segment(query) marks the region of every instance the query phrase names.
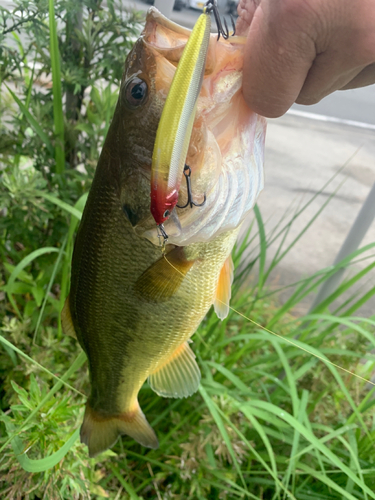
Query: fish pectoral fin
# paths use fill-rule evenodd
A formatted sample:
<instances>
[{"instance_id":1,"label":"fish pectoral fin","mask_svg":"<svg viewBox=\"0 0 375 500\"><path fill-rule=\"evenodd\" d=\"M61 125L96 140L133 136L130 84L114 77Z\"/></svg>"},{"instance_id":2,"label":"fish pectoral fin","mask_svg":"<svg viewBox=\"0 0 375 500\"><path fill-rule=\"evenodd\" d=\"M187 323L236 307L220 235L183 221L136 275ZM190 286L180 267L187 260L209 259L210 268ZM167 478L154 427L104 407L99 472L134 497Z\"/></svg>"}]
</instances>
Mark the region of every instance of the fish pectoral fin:
<instances>
[{"instance_id":1,"label":"fish pectoral fin","mask_svg":"<svg viewBox=\"0 0 375 500\"><path fill-rule=\"evenodd\" d=\"M194 263L194 260L188 260L186 259L183 247L176 247L164 257L161 258L154 263L140 276L135 284L135 292L141 298L149 302L163 302L168 300L174 295L181 285L187 273Z\"/></svg>"},{"instance_id":2,"label":"fish pectoral fin","mask_svg":"<svg viewBox=\"0 0 375 500\"><path fill-rule=\"evenodd\" d=\"M74 327L71 315L69 301L69 295L68 295L61 313L61 319L62 329L65 335L68 335L76 339L77 339L77 336Z\"/></svg>"},{"instance_id":3,"label":"fish pectoral fin","mask_svg":"<svg viewBox=\"0 0 375 500\"><path fill-rule=\"evenodd\" d=\"M188 397L195 393L198 389L201 376L200 371L195 359L195 355L186 341L180 346L179 346L165 363L153 373L149 376L148 381L151 387L159 396L177 398Z\"/></svg>"},{"instance_id":4,"label":"fish pectoral fin","mask_svg":"<svg viewBox=\"0 0 375 500\"><path fill-rule=\"evenodd\" d=\"M93 457L114 445L121 434L125 434L130 436L142 445L154 449L158 448L158 441L154 431L147 421L145 416L139 406L138 401L136 401L133 409L120 415L110 416L103 416L91 408L90 404L87 401L85 414L80 433L81 442L87 445L89 449L89 456Z\"/></svg>"},{"instance_id":5,"label":"fish pectoral fin","mask_svg":"<svg viewBox=\"0 0 375 500\"><path fill-rule=\"evenodd\" d=\"M234 267L231 255L229 256L225 262L221 270L220 274L214 302L214 309L218 317L222 320L226 318L229 312L229 304L231 296L231 286L233 282L233 277Z\"/></svg>"}]
</instances>

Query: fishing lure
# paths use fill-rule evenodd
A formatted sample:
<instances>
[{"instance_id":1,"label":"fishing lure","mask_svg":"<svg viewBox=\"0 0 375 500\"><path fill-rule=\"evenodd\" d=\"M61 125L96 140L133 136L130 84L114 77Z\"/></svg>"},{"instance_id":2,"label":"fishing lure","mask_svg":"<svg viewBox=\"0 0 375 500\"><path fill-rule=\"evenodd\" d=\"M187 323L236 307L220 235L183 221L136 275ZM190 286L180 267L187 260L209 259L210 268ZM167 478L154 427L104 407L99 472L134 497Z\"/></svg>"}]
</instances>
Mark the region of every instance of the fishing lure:
<instances>
[{"instance_id":1,"label":"fishing lure","mask_svg":"<svg viewBox=\"0 0 375 500\"><path fill-rule=\"evenodd\" d=\"M205 69L207 52L209 44L211 23L210 15L213 11L218 30L218 37L228 38L229 32L226 22L224 21L225 29L220 20L215 0L208 0L202 14L198 19L189 38L175 73L162 113L156 136L152 159L151 184L151 212L158 227L159 234L165 241L168 237L162 224L168 219L177 203L183 171L186 177L188 196L188 203L181 208L197 206L202 206L206 199L205 195L202 203L193 202L190 180L191 169L185 163L196 111L198 97L201 89ZM233 31L234 23L232 18Z\"/></svg>"}]
</instances>

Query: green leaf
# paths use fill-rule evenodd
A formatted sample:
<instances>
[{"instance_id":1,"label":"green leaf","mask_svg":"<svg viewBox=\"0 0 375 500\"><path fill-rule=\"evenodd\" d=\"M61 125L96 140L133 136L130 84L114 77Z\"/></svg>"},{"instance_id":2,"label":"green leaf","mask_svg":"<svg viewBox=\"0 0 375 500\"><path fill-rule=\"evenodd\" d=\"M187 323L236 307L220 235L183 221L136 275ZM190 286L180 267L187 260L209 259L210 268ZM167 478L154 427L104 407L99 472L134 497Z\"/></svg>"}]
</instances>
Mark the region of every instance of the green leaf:
<instances>
[{"instance_id":1,"label":"green leaf","mask_svg":"<svg viewBox=\"0 0 375 500\"><path fill-rule=\"evenodd\" d=\"M25 452L25 447L21 439L17 435L11 439L11 444L15 455L22 468L27 472L36 473L45 471L57 465L64 457L73 445L79 436L80 429L77 429L62 447L57 451L51 455L41 459L30 459ZM8 433L11 434L15 432L15 426L7 419L3 419Z\"/></svg>"},{"instance_id":2,"label":"green leaf","mask_svg":"<svg viewBox=\"0 0 375 500\"><path fill-rule=\"evenodd\" d=\"M18 277L19 280L29 284L34 284L34 279L32 275L23 270L19 272ZM15 267L15 266L7 262L2 263L6 269L10 274L14 271Z\"/></svg>"},{"instance_id":3,"label":"green leaf","mask_svg":"<svg viewBox=\"0 0 375 500\"><path fill-rule=\"evenodd\" d=\"M56 379L60 382L62 383L70 389L82 395L84 395L79 391L78 391L73 387L65 382L62 382L63 378L57 376L51 372L46 368L40 364L21 350L15 346L10 342L2 336L0 334L0 343L1 343L5 346L11 349L22 357L29 361L31 363L37 366L52 377ZM17 386L19 389L23 391L25 389L20 388Z\"/></svg>"},{"instance_id":4,"label":"green leaf","mask_svg":"<svg viewBox=\"0 0 375 500\"><path fill-rule=\"evenodd\" d=\"M22 295L27 293L31 293L32 288L34 288L30 285L25 283L19 282L17 282L12 285L12 288L11 293L15 295ZM8 284L1 288L6 291L8 290Z\"/></svg>"},{"instance_id":5,"label":"green leaf","mask_svg":"<svg viewBox=\"0 0 375 500\"><path fill-rule=\"evenodd\" d=\"M62 377L58 377L52 374L54 378L58 379L58 381L40 402L36 408L26 417L21 426L17 430L16 428L10 437L4 442L0 448L0 452L4 450L8 443L12 441L17 435L21 433L28 423L28 422L32 420L37 413L43 407L45 403L49 401L54 394L64 385L78 393L80 392L71 386L66 382L73 373L77 370L85 363L86 359L85 353L81 352L74 361L69 368ZM0 341L9 345L17 352L27 358L34 363L40 366L40 365L30 358L25 354L0 336ZM45 368L41 366L43 370L48 371Z\"/></svg>"},{"instance_id":6,"label":"green leaf","mask_svg":"<svg viewBox=\"0 0 375 500\"><path fill-rule=\"evenodd\" d=\"M199 386L199 391L209 410L211 414L214 419L217 426L230 454L236 469L238 473L245 488L247 488L237 460L228 434L218 411L217 406L208 394L202 385Z\"/></svg>"},{"instance_id":7,"label":"green leaf","mask_svg":"<svg viewBox=\"0 0 375 500\"><path fill-rule=\"evenodd\" d=\"M31 288L31 292L34 297L38 307L40 307L41 304L44 296L44 291L43 287L39 286L35 286Z\"/></svg>"},{"instance_id":8,"label":"green leaf","mask_svg":"<svg viewBox=\"0 0 375 500\"><path fill-rule=\"evenodd\" d=\"M113 473L117 478L124 489L129 495L131 500L142 500L136 493L136 492L129 482L126 481L116 467L112 464L109 465L109 466Z\"/></svg>"},{"instance_id":9,"label":"green leaf","mask_svg":"<svg viewBox=\"0 0 375 500\"><path fill-rule=\"evenodd\" d=\"M52 157L54 154L54 149L49 139L48 135L44 132L35 118L31 114L27 108L10 88L5 84L5 85L15 101L18 105L21 111L28 121L30 125L35 131L42 141L43 141Z\"/></svg>"},{"instance_id":10,"label":"green leaf","mask_svg":"<svg viewBox=\"0 0 375 500\"><path fill-rule=\"evenodd\" d=\"M46 248L41 248L34 251L30 254L25 257L14 269L7 283L7 292L8 298L10 302L14 308L18 316L21 318L21 314L19 310L17 305L12 296L14 283L17 278L20 271L21 271L35 259L45 254L49 253L58 252L59 250L53 247L44 247Z\"/></svg>"},{"instance_id":11,"label":"green leaf","mask_svg":"<svg viewBox=\"0 0 375 500\"><path fill-rule=\"evenodd\" d=\"M312 477L317 479L328 486L328 487L342 495L342 498L346 498L348 500L357 500L358 498L347 492L334 481L325 474L317 471L307 465L303 463L298 463L298 468L308 473Z\"/></svg>"},{"instance_id":12,"label":"green leaf","mask_svg":"<svg viewBox=\"0 0 375 500\"><path fill-rule=\"evenodd\" d=\"M37 337L39 327L43 317L43 315L48 298L51 289L56 275L57 270L60 264L65 248L67 239L66 237L61 247L53 269L49 282L47 289L44 296L43 304L40 311L34 333L33 337L33 341L35 344ZM43 295L42 297L41 301L43 299ZM40 303L37 305L40 306ZM44 295L44 289L43 292Z\"/></svg>"},{"instance_id":13,"label":"green leaf","mask_svg":"<svg viewBox=\"0 0 375 500\"><path fill-rule=\"evenodd\" d=\"M49 18L50 40L50 52L52 72L52 81L54 120L54 127L56 139L55 153L56 167L56 173L61 174L65 171L64 135L64 116L62 102L61 80L60 63L60 57L55 17L54 4L54 0L49 0Z\"/></svg>"},{"instance_id":14,"label":"green leaf","mask_svg":"<svg viewBox=\"0 0 375 500\"><path fill-rule=\"evenodd\" d=\"M260 242L259 265L258 291L260 292L262 290L264 282L264 272L266 260L266 256L267 246L264 226L262 217L259 208L256 203L254 207L254 212L257 222Z\"/></svg>"},{"instance_id":15,"label":"green leaf","mask_svg":"<svg viewBox=\"0 0 375 500\"><path fill-rule=\"evenodd\" d=\"M79 220L81 220L82 214L82 212L73 207L67 203L52 195L42 191L35 191L36 196L39 196L53 203L69 213L75 217Z\"/></svg>"},{"instance_id":16,"label":"green leaf","mask_svg":"<svg viewBox=\"0 0 375 500\"><path fill-rule=\"evenodd\" d=\"M248 405L264 409L271 414L275 415L289 424L293 428L296 430L317 449L324 455L327 457L331 464L339 469L373 499L375 499L375 493L368 488L354 473L349 467L340 460L340 458L327 447L313 434L296 419L286 411L281 409L270 403L262 401L249 401L244 406Z\"/></svg>"},{"instance_id":17,"label":"green leaf","mask_svg":"<svg viewBox=\"0 0 375 500\"><path fill-rule=\"evenodd\" d=\"M90 136L93 134L93 128L90 124L84 123L78 123L74 128L76 129L74 130L79 130L85 132Z\"/></svg>"}]
</instances>

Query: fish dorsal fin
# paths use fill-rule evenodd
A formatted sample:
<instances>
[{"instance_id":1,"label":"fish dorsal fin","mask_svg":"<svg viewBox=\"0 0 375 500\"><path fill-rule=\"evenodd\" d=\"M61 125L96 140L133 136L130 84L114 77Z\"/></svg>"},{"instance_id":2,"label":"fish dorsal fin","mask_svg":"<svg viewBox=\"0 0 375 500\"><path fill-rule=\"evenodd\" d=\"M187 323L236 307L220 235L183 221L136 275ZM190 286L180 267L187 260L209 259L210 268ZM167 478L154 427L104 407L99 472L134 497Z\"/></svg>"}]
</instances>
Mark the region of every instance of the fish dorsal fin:
<instances>
[{"instance_id":1,"label":"fish dorsal fin","mask_svg":"<svg viewBox=\"0 0 375 500\"><path fill-rule=\"evenodd\" d=\"M177 247L166 255L166 260L163 256L153 264L140 276L135 284L135 291L138 296L143 299L150 302L163 302L168 300L176 293L188 271L192 267L194 260L187 261L183 247Z\"/></svg>"},{"instance_id":2,"label":"fish dorsal fin","mask_svg":"<svg viewBox=\"0 0 375 500\"><path fill-rule=\"evenodd\" d=\"M68 335L76 339L77 339L77 336L74 327L71 315L69 301L69 295L68 295L61 313L61 319L62 329L65 335Z\"/></svg>"},{"instance_id":3,"label":"fish dorsal fin","mask_svg":"<svg viewBox=\"0 0 375 500\"><path fill-rule=\"evenodd\" d=\"M229 304L231 296L231 287L233 280L233 275L234 267L231 255L229 256L225 262L221 270L218 283L215 300L214 301L214 308L216 313L218 317L222 320L226 318L229 312Z\"/></svg>"},{"instance_id":4,"label":"fish dorsal fin","mask_svg":"<svg viewBox=\"0 0 375 500\"><path fill-rule=\"evenodd\" d=\"M199 386L201 376L199 368L195 360L195 356L193 352L190 348L187 342L183 342L173 353L167 361L153 373L149 376L148 380L151 387L159 396L174 398L180 398L190 396L196 392Z\"/></svg>"}]
</instances>

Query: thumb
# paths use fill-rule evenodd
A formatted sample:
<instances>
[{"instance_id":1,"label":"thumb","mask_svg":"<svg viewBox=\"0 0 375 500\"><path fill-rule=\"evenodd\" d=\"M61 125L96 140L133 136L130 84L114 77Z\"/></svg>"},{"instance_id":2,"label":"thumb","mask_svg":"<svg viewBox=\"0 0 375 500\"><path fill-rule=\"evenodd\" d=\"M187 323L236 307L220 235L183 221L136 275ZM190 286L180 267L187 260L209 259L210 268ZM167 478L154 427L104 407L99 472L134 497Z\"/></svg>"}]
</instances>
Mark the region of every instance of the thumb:
<instances>
[{"instance_id":1,"label":"thumb","mask_svg":"<svg viewBox=\"0 0 375 500\"><path fill-rule=\"evenodd\" d=\"M262 0L255 12L250 26L245 47L243 79L243 92L245 100L251 109L264 116L271 117L278 117L285 113L294 102L299 94L316 55L313 33L313 16L307 11L306 3L290 0L277 1L273 0ZM312 34L308 34L309 28Z\"/></svg>"}]
</instances>

